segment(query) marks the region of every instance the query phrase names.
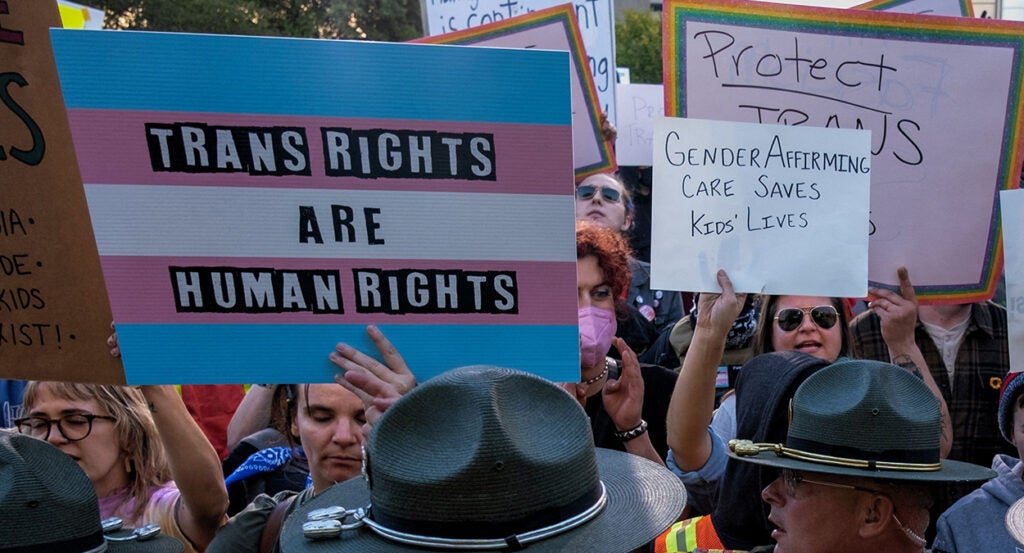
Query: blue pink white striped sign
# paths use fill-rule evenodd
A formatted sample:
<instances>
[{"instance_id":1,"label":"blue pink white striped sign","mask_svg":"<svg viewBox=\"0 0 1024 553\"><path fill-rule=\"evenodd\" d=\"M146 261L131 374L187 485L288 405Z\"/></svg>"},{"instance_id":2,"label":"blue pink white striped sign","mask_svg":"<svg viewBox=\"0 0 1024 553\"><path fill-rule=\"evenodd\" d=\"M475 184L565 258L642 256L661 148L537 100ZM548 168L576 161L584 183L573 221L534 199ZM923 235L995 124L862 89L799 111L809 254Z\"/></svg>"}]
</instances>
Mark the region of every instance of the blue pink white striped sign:
<instances>
[{"instance_id":1,"label":"blue pink white striped sign","mask_svg":"<svg viewBox=\"0 0 1024 553\"><path fill-rule=\"evenodd\" d=\"M52 37L73 136L129 383L328 382L335 373L326 356L340 340L376 355L363 330L368 323L382 327L421 380L461 364L494 364L526 370L556 380L578 380L573 200L573 173L568 54L564 52L201 35L53 30Z\"/></svg>"}]
</instances>

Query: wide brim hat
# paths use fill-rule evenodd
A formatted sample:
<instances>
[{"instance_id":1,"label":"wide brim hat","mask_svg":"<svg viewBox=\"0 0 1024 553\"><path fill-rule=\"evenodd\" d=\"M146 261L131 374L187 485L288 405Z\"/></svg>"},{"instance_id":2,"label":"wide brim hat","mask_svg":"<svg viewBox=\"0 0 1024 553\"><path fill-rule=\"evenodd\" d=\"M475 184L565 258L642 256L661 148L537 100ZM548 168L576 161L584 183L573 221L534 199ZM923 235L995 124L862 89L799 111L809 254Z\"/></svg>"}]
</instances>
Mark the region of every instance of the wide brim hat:
<instances>
[{"instance_id":1,"label":"wide brim hat","mask_svg":"<svg viewBox=\"0 0 1024 553\"><path fill-rule=\"evenodd\" d=\"M741 439L729 441L729 455L741 461L778 468L900 481L933 482L964 482L986 480L995 477L995 472L986 467L963 462L940 459L941 416L939 402L923 382L907 370L889 363L867 360L849 360L835 363L807 378L797 390L792 401L790 421L785 444L756 443Z\"/></svg>"},{"instance_id":2,"label":"wide brim hat","mask_svg":"<svg viewBox=\"0 0 1024 553\"><path fill-rule=\"evenodd\" d=\"M0 431L0 552L15 551L19 553L50 553L56 551L64 553L99 553L105 551L117 553L182 553L184 544L171 537L158 535L144 541L133 540L120 542L107 540L102 528L98 501L91 481L74 460L48 442L9 431ZM116 535L126 536L132 532L125 530Z\"/></svg>"},{"instance_id":3,"label":"wide brim hat","mask_svg":"<svg viewBox=\"0 0 1024 553\"><path fill-rule=\"evenodd\" d=\"M297 509L286 521L280 541L283 553L347 550L370 553L453 550L442 546L412 545L384 537L367 526L344 530L338 538L312 541L304 535L303 526L311 513L329 507L368 508L371 517L401 531L430 536L489 539L512 537L501 530L513 526L512 536L528 535L535 526L550 527L573 517L589 488L603 489L605 502L592 518L563 532L524 545L530 552L599 551L606 553L625 553L646 545L677 520L685 505L685 490L679 479L661 465L625 452L594 448L589 422L579 403L557 386L534 375L495 367L470 367L449 371L423 384L391 407L374 427L367 445L365 476L335 485ZM459 551L495 550L469 546Z\"/></svg>"}]
</instances>

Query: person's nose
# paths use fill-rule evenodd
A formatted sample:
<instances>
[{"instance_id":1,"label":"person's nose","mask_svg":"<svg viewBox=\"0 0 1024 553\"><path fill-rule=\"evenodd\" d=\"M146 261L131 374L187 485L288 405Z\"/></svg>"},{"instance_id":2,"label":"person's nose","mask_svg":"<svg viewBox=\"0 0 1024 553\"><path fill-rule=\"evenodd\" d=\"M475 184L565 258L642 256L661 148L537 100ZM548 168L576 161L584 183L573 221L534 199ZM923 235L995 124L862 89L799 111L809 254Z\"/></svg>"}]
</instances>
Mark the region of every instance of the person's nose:
<instances>
[{"instance_id":1,"label":"person's nose","mask_svg":"<svg viewBox=\"0 0 1024 553\"><path fill-rule=\"evenodd\" d=\"M48 434L44 440L53 445L60 445L68 442L61 432L56 421L50 424L48 430Z\"/></svg>"},{"instance_id":2,"label":"person's nose","mask_svg":"<svg viewBox=\"0 0 1024 553\"><path fill-rule=\"evenodd\" d=\"M785 495L783 478L779 476L765 487L761 492L761 496L764 501L770 505L781 505L784 501Z\"/></svg>"},{"instance_id":3,"label":"person's nose","mask_svg":"<svg viewBox=\"0 0 1024 553\"><path fill-rule=\"evenodd\" d=\"M811 315L809 311L805 310L803 313L803 317L799 326L798 330L802 332L808 332L817 330L818 328Z\"/></svg>"},{"instance_id":4,"label":"person's nose","mask_svg":"<svg viewBox=\"0 0 1024 553\"><path fill-rule=\"evenodd\" d=\"M583 308L591 306L591 301L590 294L579 291L578 294L578 308Z\"/></svg>"},{"instance_id":5,"label":"person's nose","mask_svg":"<svg viewBox=\"0 0 1024 553\"><path fill-rule=\"evenodd\" d=\"M332 438L336 443L346 445L360 442L362 438L362 425L357 421L340 421L336 427Z\"/></svg>"}]
</instances>

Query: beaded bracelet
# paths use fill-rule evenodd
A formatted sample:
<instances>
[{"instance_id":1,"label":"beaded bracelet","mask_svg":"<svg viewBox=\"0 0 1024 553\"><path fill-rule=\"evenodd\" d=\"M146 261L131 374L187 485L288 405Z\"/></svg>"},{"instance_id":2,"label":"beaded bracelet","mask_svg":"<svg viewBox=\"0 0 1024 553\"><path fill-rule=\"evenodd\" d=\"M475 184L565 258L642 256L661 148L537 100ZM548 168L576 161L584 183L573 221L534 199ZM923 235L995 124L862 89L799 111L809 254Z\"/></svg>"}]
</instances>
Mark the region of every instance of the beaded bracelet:
<instances>
[{"instance_id":1,"label":"beaded bracelet","mask_svg":"<svg viewBox=\"0 0 1024 553\"><path fill-rule=\"evenodd\" d=\"M634 428L624 431L617 431L613 433L615 437L622 441L629 441L638 437L647 432L648 428L647 422L641 419L640 423Z\"/></svg>"},{"instance_id":2,"label":"beaded bracelet","mask_svg":"<svg viewBox=\"0 0 1024 553\"><path fill-rule=\"evenodd\" d=\"M609 357L606 357L604 369L600 373L594 377L580 381L585 385L590 385L595 383L599 381L607 375L608 375L610 367L616 362Z\"/></svg>"}]
</instances>

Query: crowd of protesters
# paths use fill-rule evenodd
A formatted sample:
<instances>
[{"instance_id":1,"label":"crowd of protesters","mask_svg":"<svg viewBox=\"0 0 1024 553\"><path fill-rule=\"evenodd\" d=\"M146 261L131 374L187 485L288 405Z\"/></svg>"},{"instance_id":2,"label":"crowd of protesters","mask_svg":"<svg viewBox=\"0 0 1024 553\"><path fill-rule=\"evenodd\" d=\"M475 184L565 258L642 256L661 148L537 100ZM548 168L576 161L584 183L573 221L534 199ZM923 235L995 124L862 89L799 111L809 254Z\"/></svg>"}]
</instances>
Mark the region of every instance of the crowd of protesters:
<instances>
[{"instance_id":1,"label":"crowd of protesters","mask_svg":"<svg viewBox=\"0 0 1024 553\"><path fill-rule=\"evenodd\" d=\"M855 317L848 299L795 295L749 297L734 292L728 273L718 271L719 292L693 296L649 288L649 265L635 258L626 240L634 215L628 187L615 175L597 175L576 185L578 311L581 365L578 382L551 383L510 368L464 366L423 383L379 328L366 327L377 352L363 352L343 342L326 355L338 369L335 383L252 384L226 427L201 428L173 386L124 387L40 381L16 387L23 394L21 410L0 437L0 453L21 459L0 475L8 480L43 462L49 451L23 445L19 434L48 443L75 462L54 465L51 482L90 482L90 490L50 490L96 506L85 515L80 551L91 551L98 521L102 540L115 550L127 541L143 550L240 552L492 550L571 551L925 551L1001 551L1016 547L1024 485L1020 453L1024 447L1024 382L1009 372L1005 310L991 302L927 309L918 305L908 272L899 269L900 290L871 289L866 310ZM720 368L728 357L740 366L727 394L721 394ZM68 543L67 536L40 534L40 551ZM667 353L679 356L676 371L652 362ZM16 525L0 531L0 542L11 532L28 540ZM113 334L110 354L120 354ZM211 443L227 444L220 455ZM669 337L685 334L685 345Z\"/></svg>"}]
</instances>

